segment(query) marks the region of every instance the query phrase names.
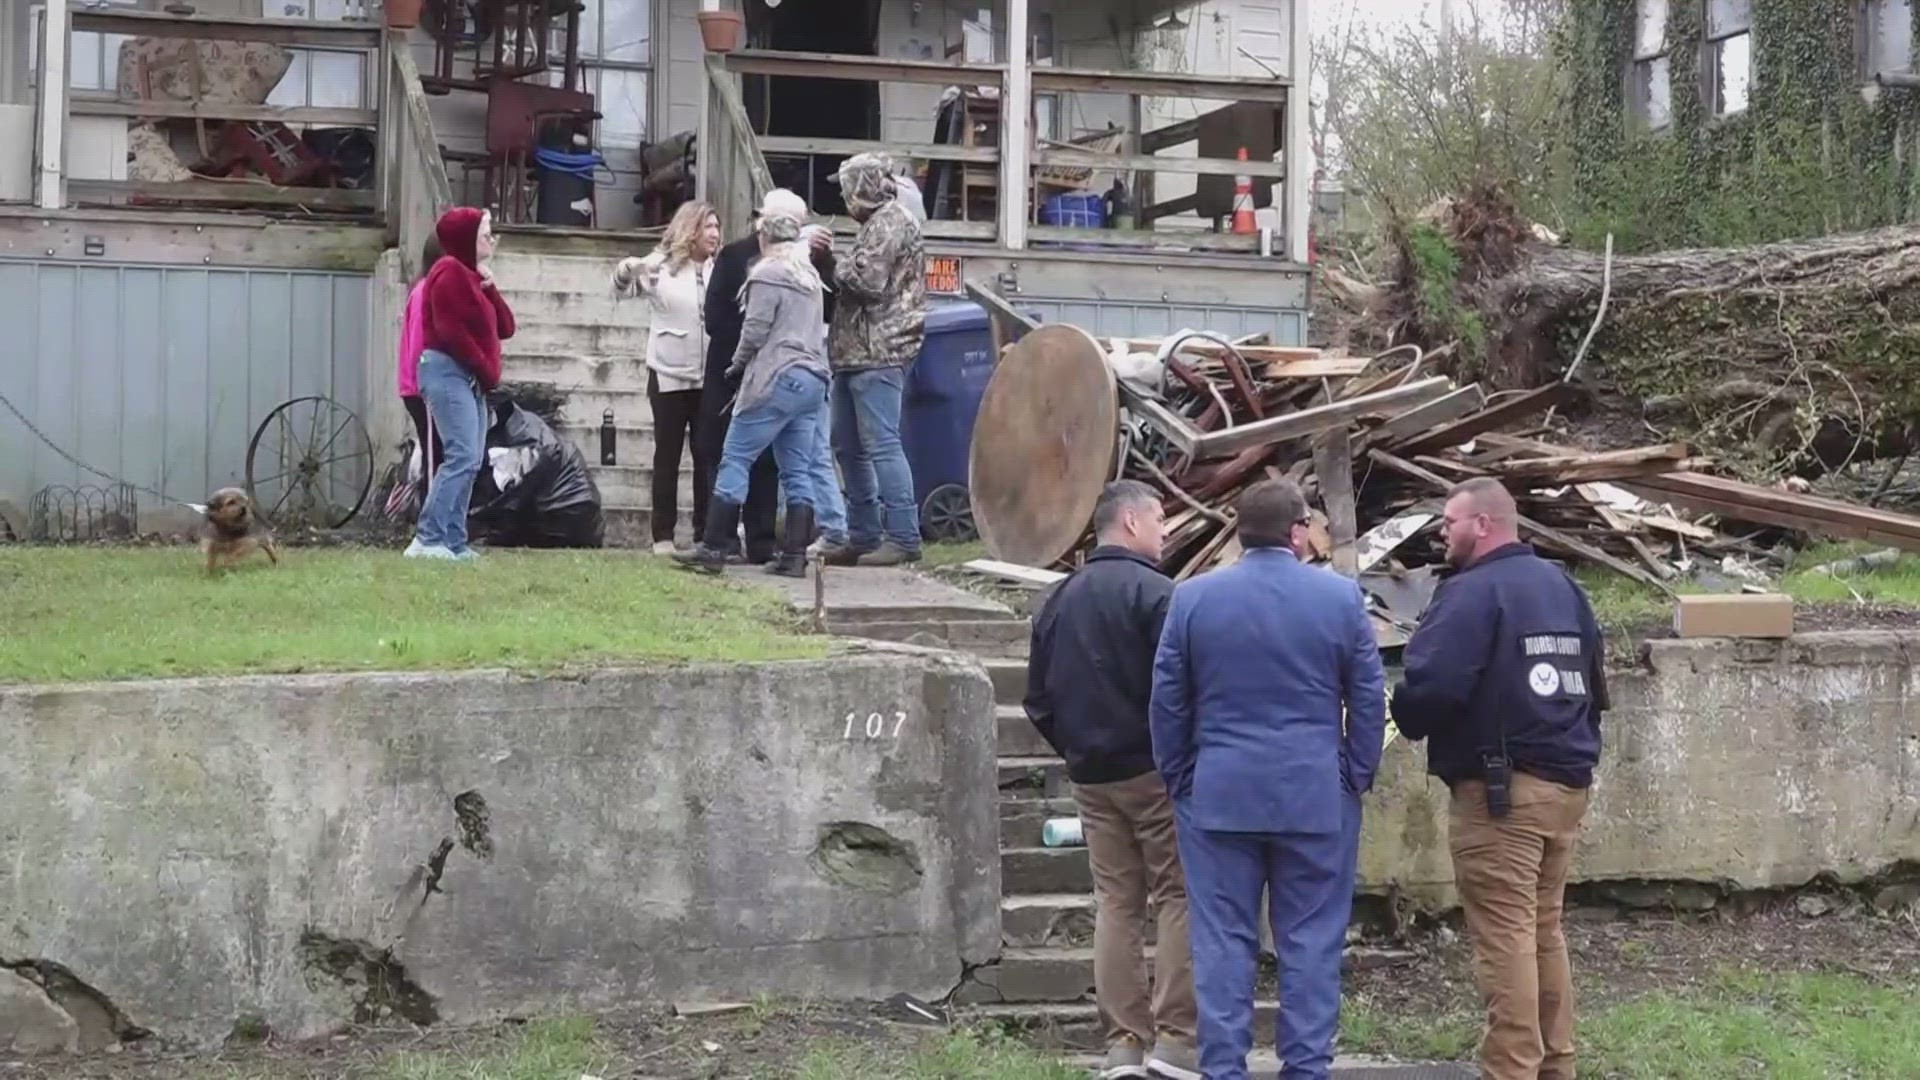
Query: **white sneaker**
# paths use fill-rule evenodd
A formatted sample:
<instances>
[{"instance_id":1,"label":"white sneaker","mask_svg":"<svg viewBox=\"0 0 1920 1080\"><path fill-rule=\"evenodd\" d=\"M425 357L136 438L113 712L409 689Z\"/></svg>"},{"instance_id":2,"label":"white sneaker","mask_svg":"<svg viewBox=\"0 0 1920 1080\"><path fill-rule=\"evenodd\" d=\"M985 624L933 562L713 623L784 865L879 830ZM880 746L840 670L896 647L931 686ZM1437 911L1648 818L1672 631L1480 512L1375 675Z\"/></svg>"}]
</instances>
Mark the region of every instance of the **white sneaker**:
<instances>
[{"instance_id":1,"label":"white sneaker","mask_svg":"<svg viewBox=\"0 0 1920 1080\"><path fill-rule=\"evenodd\" d=\"M676 553L677 549L673 541L669 540L656 541L652 546L652 554L661 557L668 557Z\"/></svg>"},{"instance_id":2,"label":"white sneaker","mask_svg":"<svg viewBox=\"0 0 1920 1080\"><path fill-rule=\"evenodd\" d=\"M475 549L467 548L450 554L455 561L466 562L477 562L481 558L479 554Z\"/></svg>"},{"instance_id":3,"label":"white sneaker","mask_svg":"<svg viewBox=\"0 0 1920 1080\"><path fill-rule=\"evenodd\" d=\"M433 559L451 561L456 561L460 558L449 549L440 545L426 545L416 538L403 553L404 557L416 559Z\"/></svg>"}]
</instances>

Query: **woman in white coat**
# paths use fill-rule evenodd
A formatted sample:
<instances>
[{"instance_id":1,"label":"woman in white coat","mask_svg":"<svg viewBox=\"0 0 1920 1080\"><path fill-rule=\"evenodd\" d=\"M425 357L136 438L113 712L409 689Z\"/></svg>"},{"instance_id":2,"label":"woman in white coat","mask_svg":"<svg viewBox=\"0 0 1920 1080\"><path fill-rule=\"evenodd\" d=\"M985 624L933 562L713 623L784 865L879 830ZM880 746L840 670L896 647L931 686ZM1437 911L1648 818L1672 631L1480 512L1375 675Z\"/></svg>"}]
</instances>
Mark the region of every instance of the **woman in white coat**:
<instances>
[{"instance_id":1,"label":"woman in white coat","mask_svg":"<svg viewBox=\"0 0 1920 1080\"><path fill-rule=\"evenodd\" d=\"M615 269L612 284L617 297L643 296L649 303L650 325L645 362L648 372L648 397L653 419L654 448L651 491L651 528L654 554L671 554L678 512L676 495L683 449L696 440L707 345L703 307L712 261L720 246L720 225L715 210L702 201L683 204L672 218L658 247L649 256L624 258ZM692 483L695 522L703 521L714 477L696 475Z\"/></svg>"}]
</instances>

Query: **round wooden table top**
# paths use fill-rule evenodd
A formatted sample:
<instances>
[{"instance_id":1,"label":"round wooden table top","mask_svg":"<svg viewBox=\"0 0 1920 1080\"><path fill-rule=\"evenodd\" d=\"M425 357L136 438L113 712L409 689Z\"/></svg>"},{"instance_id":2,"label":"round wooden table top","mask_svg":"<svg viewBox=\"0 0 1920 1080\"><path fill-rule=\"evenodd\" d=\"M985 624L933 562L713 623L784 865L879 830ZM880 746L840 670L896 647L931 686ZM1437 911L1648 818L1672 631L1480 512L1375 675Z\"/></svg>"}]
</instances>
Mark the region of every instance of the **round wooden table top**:
<instances>
[{"instance_id":1,"label":"round wooden table top","mask_svg":"<svg viewBox=\"0 0 1920 1080\"><path fill-rule=\"evenodd\" d=\"M1066 324L1049 324L1029 332L1002 357L988 385L976 419L970 454L969 487L977 529L994 559L1032 567L1046 568L1070 553L1085 535L1100 493L1114 475L1119 445L1118 387L1101 347L1085 330Z\"/></svg>"}]
</instances>

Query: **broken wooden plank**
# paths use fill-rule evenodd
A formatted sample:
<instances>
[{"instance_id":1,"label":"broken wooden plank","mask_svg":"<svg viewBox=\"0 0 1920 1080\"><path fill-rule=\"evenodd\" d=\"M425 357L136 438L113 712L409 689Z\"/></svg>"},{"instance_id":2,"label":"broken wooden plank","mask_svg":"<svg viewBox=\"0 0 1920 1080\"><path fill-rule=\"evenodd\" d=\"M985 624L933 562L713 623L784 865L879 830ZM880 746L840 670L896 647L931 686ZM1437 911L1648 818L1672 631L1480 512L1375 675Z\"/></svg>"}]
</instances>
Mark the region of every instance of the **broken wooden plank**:
<instances>
[{"instance_id":1,"label":"broken wooden plank","mask_svg":"<svg viewBox=\"0 0 1920 1080\"><path fill-rule=\"evenodd\" d=\"M1424 357L1369 379L1354 379L1341 389L1340 393L1333 396L1336 400L1362 396L1409 383L1415 379L1427 361Z\"/></svg>"},{"instance_id":2,"label":"broken wooden plank","mask_svg":"<svg viewBox=\"0 0 1920 1080\"><path fill-rule=\"evenodd\" d=\"M1199 553L1189 560L1174 578L1176 582L1185 581L1208 568L1212 562L1230 542L1236 541L1237 526L1229 525L1221 530Z\"/></svg>"},{"instance_id":3,"label":"broken wooden plank","mask_svg":"<svg viewBox=\"0 0 1920 1080\"><path fill-rule=\"evenodd\" d=\"M1345 576L1354 577L1358 572L1355 545L1358 527L1352 465L1352 447L1348 429L1343 426L1326 431L1315 440L1313 451L1314 474L1319 484L1321 498L1327 515L1333 548L1331 558L1333 570Z\"/></svg>"},{"instance_id":4,"label":"broken wooden plank","mask_svg":"<svg viewBox=\"0 0 1920 1080\"><path fill-rule=\"evenodd\" d=\"M1368 458L1391 470L1425 483L1441 494L1445 494L1451 491L1455 483L1422 466L1413 463L1381 449L1368 450Z\"/></svg>"},{"instance_id":5,"label":"broken wooden plank","mask_svg":"<svg viewBox=\"0 0 1920 1080\"><path fill-rule=\"evenodd\" d=\"M1393 448L1398 454L1409 455L1430 452L1462 445L1482 435L1578 397L1579 391L1567 383L1555 383L1522 395L1516 396L1485 410L1423 435L1417 436Z\"/></svg>"},{"instance_id":6,"label":"broken wooden plank","mask_svg":"<svg viewBox=\"0 0 1920 1080\"><path fill-rule=\"evenodd\" d=\"M1385 559L1395 550L1425 529L1439 515L1426 511L1409 511L1396 516L1368 531L1356 544L1356 573L1365 573Z\"/></svg>"},{"instance_id":7,"label":"broken wooden plank","mask_svg":"<svg viewBox=\"0 0 1920 1080\"><path fill-rule=\"evenodd\" d=\"M1735 520L1796 530L1839 539L1862 540L1920 553L1920 518L1814 495L1781 491L1733 480L1696 473L1667 473L1626 482L1622 486L1652 500L1668 502Z\"/></svg>"},{"instance_id":8,"label":"broken wooden plank","mask_svg":"<svg viewBox=\"0 0 1920 1080\"><path fill-rule=\"evenodd\" d=\"M1404 410L1445 395L1452 389L1451 381L1443 377L1433 377L1404 386L1361 397L1339 401L1289 414L1200 435L1193 445L1193 456L1198 459L1236 455L1252 448L1310 436L1348 424L1364 416Z\"/></svg>"},{"instance_id":9,"label":"broken wooden plank","mask_svg":"<svg viewBox=\"0 0 1920 1080\"><path fill-rule=\"evenodd\" d=\"M1023 585L1044 588L1063 580L1067 575L1058 571L1036 568L990 559L976 559L963 564L963 569L970 572Z\"/></svg>"},{"instance_id":10,"label":"broken wooden plank","mask_svg":"<svg viewBox=\"0 0 1920 1080\"><path fill-rule=\"evenodd\" d=\"M1471 384L1446 395L1393 416L1367 433L1369 443L1387 444L1428 431L1482 409L1485 402L1485 393L1478 384Z\"/></svg>"},{"instance_id":11,"label":"broken wooden plank","mask_svg":"<svg viewBox=\"0 0 1920 1080\"><path fill-rule=\"evenodd\" d=\"M1649 572L1624 561L1593 545L1521 515L1516 518L1521 534L1531 536L1550 546L1592 562L1671 596L1672 592L1663 581Z\"/></svg>"},{"instance_id":12,"label":"broken wooden plank","mask_svg":"<svg viewBox=\"0 0 1920 1080\"><path fill-rule=\"evenodd\" d=\"M1506 480L1517 482L1551 482L1557 484L1576 484L1607 480L1619 480L1672 471L1688 459L1691 450L1684 442L1591 454L1581 453L1512 460L1487 466L1489 472Z\"/></svg>"}]
</instances>

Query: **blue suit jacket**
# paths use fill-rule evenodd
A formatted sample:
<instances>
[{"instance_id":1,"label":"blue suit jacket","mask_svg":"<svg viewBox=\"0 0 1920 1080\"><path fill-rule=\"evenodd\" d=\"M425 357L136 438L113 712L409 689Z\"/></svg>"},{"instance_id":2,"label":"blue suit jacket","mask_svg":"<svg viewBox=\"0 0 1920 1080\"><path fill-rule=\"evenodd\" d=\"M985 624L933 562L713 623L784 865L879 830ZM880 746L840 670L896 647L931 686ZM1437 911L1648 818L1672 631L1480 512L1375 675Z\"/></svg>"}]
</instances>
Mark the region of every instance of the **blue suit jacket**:
<instances>
[{"instance_id":1,"label":"blue suit jacket","mask_svg":"<svg viewBox=\"0 0 1920 1080\"><path fill-rule=\"evenodd\" d=\"M1150 716L1155 762L1175 800L1182 800L1194 827L1213 831L1301 834L1333 833L1341 828L1346 798L1369 790L1381 755L1385 721L1384 673L1363 597L1354 581L1301 563L1284 549L1254 548L1234 565L1180 584L1175 591L1156 657Z\"/></svg>"}]
</instances>

